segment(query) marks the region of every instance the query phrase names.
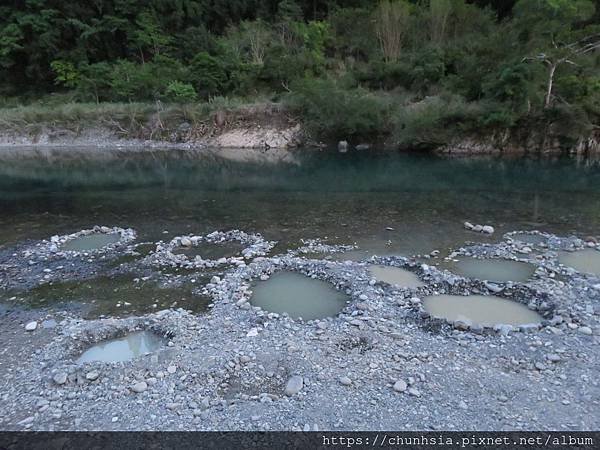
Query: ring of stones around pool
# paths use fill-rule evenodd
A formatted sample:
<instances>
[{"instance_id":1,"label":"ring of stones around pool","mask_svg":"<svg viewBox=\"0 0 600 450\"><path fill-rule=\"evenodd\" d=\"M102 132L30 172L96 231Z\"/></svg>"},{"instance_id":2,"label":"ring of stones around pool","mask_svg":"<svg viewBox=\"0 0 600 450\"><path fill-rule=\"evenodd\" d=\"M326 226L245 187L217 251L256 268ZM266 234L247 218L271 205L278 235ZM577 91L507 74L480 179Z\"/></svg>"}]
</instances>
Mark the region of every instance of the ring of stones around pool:
<instances>
[{"instance_id":1,"label":"ring of stones around pool","mask_svg":"<svg viewBox=\"0 0 600 450\"><path fill-rule=\"evenodd\" d=\"M398 305L410 307L424 324L447 325L459 330L479 333L490 332L497 332L504 335L511 331L532 332L549 325L554 325L557 319L555 315L556 307L549 294L522 284L514 283L503 285L499 292L497 288L490 289L490 284L485 281L466 278L423 264L420 278L425 281L426 285L420 288L420 294L425 297L445 294L463 296L472 295L497 296L524 305L529 309L538 313L543 318L539 324L527 324L519 326L514 326L506 324L497 324L493 326L483 326L459 320L453 321L432 316L425 308L420 298L416 297L406 298L398 301Z\"/></svg>"},{"instance_id":2,"label":"ring of stones around pool","mask_svg":"<svg viewBox=\"0 0 600 450\"><path fill-rule=\"evenodd\" d=\"M100 376L120 376L113 368L142 368L150 364L154 367L158 366L161 352L170 352L169 348L188 344L193 336L189 334L197 324L196 316L182 310L163 310L146 316L120 319L109 319L89 320L67 319L59 324L60 335L41 350L35 357L40 359L43 366L47 367L47 381L52 385L82 385L94 382ZM80 363L77 360L84 352L95 345L142 331L152 332L159 339L164 339L164 344L154 352L136 357L126 361L111 362L103 361L91 361Z\"/></svg>"},{"instance_id":3,"label":"ring of stones around pool","mask_svg":"<svg viewBox=\"0 0 600 450\"><path fill-rule=\"evenodd\" d=\"M341 253L352 250L357 248L357 245L330 244L325 243L323 239L317 238L313 239L301 239L301 243L302 245L295 249L288 250L287 254L290 256L294 256L299 257L304 255L317 254L328 254Z\"/></svg>"},{"instance_id":4,"label":"ring of stones around pool","mask_svg":"<svg viewBox=\"0 0 600 450\"><path fill-rule=\"evenodd\" d=\"M204 236L200 235L177 236L166 244L159 242L154 253L148 256L147 260L151 265L162 266L179 267L187 269L202 269L211 268L223 265L245 265L245 260L267 255L277 243L276 241L267 241L259 234L248 233L238 230L231 230L226 232L216 231ZM238 242L247 247L241 250L241 256L224 257L217 260L203 258L199 255L192 259L183 254L175 254L174 251L178 249L191 248L202 243L223 244L230 242Z\"/></svg>"},{"instance_id":5,"label":"ring of stones around pool","mask_svg":"<svg viewBox=\"0 0 600 450\"><path fill-rule=\"evenodd\" d=\"M578 270L560 261L560 253L573 252L588 250L595 250L600 251L600 243L590 240L584 240L575 236L561 237L552 234L535 231L524 232L522 231L515 231L505 234L505 239L509 242L498 245L498 252L508 253L509 252L513 254L518 253L525 254L531 259L534 255L529 255L533 249L539 249L542 253L535 255L535 259L534 263L540 266L536 272L540 276L550 276L552 279L556 273L570 278L577 277L594 280L600 278L599 275L589 272ZM545 240L536 244L526 243L519 241L514 236L527 235L539 237Z\"/></svg>"},{"instance_id":6,"label":"ring of stones around pool","mask_svg":"<svg viewBox=\"0 0 600 450\"><path fill-rule=\"evenodd\" d=\"M282 320L297 321L286 314L266 311L250 303L252 292L252 283L256 281L266 281L274 274L278 272L292 272L301 274L313 279L320 280L331 284L333 288L346 294L349 299L346 304L337 315L318 319L303 321L308 324L318 324L327 321L343 320L342 315L349 319L359 308L361 302L374 301L379 298L376 287L369 285L369 278L368 273L361 264L352 262L340 262L317 259L310 259L285 255L280 257L258 258L245 266L239 266L234 270L227 272L222 280L216 280L203 288L202 294L209 295L215 299L215 304L221 307L233 306L238 309L248 311L271 320Z\"/></svg>"},{"instance_id":7,"label":"ring of stones around pool","mask_svg":"<svg viewBox=\"0 0 600 450\"><path fill-rule=\"evenodd\" d=\"M42 258L59 257L63 258L78 257L87 257L92 258L109 254L126 249L132 241L136 240L136 234L135 230L128 228L97 226L90 229L85 229L75 233L60 236L58 235L53 236L48 240L43 240L28 248L23 251L23 256L27 258L34 256ZM104 235L116 234L120 235L118 241L113 242L96 249L82 251L61 249L62 246L76 239L86 236L94 235L96 234L106 234Z\"/></svg>"}]
</instances>

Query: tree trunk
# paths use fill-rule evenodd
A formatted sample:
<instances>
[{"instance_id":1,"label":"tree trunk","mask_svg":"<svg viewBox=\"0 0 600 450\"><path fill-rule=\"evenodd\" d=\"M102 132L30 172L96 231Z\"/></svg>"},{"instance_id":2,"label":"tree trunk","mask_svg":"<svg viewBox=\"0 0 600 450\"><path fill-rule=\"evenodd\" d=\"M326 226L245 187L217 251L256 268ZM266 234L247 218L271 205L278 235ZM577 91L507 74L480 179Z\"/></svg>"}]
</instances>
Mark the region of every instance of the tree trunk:
<instances>
[{"instance_id":1,"label":"tree trunk","mask_svg":"<svg viewBox=\"0 0 600 450\"><path fill-rule=\"evenodd\" d=\"M548 82L546 95L545 97L544 108L548 108L550 105L552 96L553 82L554 75L557 67L556 63L550 65L550 68Z\"/></svg>"}]
</instances>

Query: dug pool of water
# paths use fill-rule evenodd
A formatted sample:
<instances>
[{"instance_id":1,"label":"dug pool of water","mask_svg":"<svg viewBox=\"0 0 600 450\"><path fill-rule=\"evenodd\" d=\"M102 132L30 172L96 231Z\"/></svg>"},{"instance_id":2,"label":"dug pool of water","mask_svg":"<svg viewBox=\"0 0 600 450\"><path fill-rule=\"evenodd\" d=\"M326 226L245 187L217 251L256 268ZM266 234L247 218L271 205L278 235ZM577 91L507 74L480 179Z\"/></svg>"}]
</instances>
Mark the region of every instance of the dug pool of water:
<instances>
[{"instance_id":1,"label":"dug pool of water","mask_svg":"<svg viewBox=\"0 0 600 450\"><path fill-rule=\"evenodd\" d=\"M167 308L176 308L180 307L197 312L205 311L210 300L193 292L193 285L186 285L166 287L150 280L134 282L134 279L139 276L133 272L114 276L104 276L83 280L78 280L49 283L41 285L27 292L12 292L17 299L27 305L34 307L44 307L66 303L74 306L82 305L86 311L85 317L89 319L102 315L115 316L126 316L135 313L148 313ZM209 281L209 275L202 276L198 275L197 284Z\"/></svg>"},{"instance_id":2,"label":"dug pool of water","mask_svg":"<svg viewBox=\"0 0 600 450\"><path fill-rule=\"evenodd\" d=\"M335 316L343 309L348 299L345 294L337 290L329 283L319 280L313 279L299 273L291 272L279 272L274 274L266 281L257 282L253 287L253 294L250 301L252 305L258 306L267 311L281 314L286 313L293 318L301 318L307 320Z\"/></svg>"},{"instance_id":3,"label":"dug pool of water","mask_svg":"<svg viewBox=\"0 0 600 450\"><path fill-rule=\"evenodd\" d=\"M588 273L600 276L600 251L590 248L587 249L571 252L564 251L559 254L559 262L566 266L573 268L580 272Z\"/></svg>"},{"instance_id":4,"label":"dug pool of water","mask_svg":"<svg viewBox=\"0 0 600 450\"><path fill-rule=\"evenodd\" d=\"M91 251L100 249L110 244L117 243L120 239L119 233L92 233L94 234L85 235L69 240L61 246L61 250L68 251Z\"/></svg>"},{"instance_id":5,"label":"dug pool of water","mask_svg":"<svg viewBox=\"0 0 600 450\"><path fill-rule=\"evenodd\" d=\"M497 282L506 282L508 281L521 282L527 281L533 274L535 270L534 266L530 264L512 260L496 259L460 258L460 260L451 264L450 270L464 277Z\"/></svg>"},{"instance_id":6,"label":"dug pool of water","mask_svg":"<svg viewBox=\"0 0 600 450\"><path fill-rule=\"evenodd\" d=\"M461 321L486 327L490 327L498 324L521 325L541 322L542 318L537 312L531 310L524 305L510 300L495 296L471 295L467 296L447 295L436 295L427 297L423 300L423 306L433 317L445 319L449 321Z\"/></svg>"},{"instance_id":7,"label":"dug pool of water","mask_svg":"<svg viewBox=\"0 0 600 450\"><path fill-rule=\"evenodd\" d=\"M372 265L369 270L374 278L385 283L402 287L415 288L425 285L416 275L411 271L396 267L377 265Z\"/></svg>"},{"instance_id":8,"label":"dug pool of water","mask_svg":"<svg viewBox=\"0 0 600 450\"><path fill-rule=\"evenodd\" d=\"M96 344L84 352L77 360L78 364L94 361L113 362L118 362L127 361L142 355L153 352L157 350L164 345L163 339L154 333L147 331L143 331L130 334L122 338L107 341Z\"/></svg>"}]
</instances>

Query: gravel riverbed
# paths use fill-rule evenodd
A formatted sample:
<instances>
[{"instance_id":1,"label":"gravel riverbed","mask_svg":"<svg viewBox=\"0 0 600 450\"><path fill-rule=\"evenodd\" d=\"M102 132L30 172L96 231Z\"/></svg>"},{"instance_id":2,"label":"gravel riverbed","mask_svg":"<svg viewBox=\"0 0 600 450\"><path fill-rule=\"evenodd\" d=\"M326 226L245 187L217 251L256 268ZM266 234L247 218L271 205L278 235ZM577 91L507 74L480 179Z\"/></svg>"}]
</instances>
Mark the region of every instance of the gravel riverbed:
<instances>
[{"instance_id":1,"label":"gravel riverbed","mask_svg":"<svg viewBox=\"0 0 600 450\"><path fill-rule=\"evenodd\" d=\"M597 376L600 366L600 278L565 267L558 262L558 251L598 247L596 243L544 234L544 244L527 244L512 239L510 232L500 243L467 245L448 255L517 260L536 264L534 276L525 283L494 283L464 278L442 269L443 257L436 254L425 258L377 257L361 261L344 261L327 255L351 249L315 241L281 255L266 254L272 248L257 237L249 243L261 252L248 251L212 277L207 285L196 287L197 293L213 299L207 313L198 314L174 308L134 317L105 317L85 321L77 312L50 306L34 310L9 301L0 310L0 429L9 430L363 430L394 429L419 430L587 430L600 428L600 388ZM296 271L328 282L347 294L350 301L337 317L307 322L260 310L249 303L253 282L281 270ZM31 252L44 246L35 243L0 252L0 293L16 288L27 289L50 280L76 279L107 270L106 255L63 255ZM540 325L488 328L431 318L421 305L423 297L437 293L498 295L528 305L544 318ZM127 362L76 364L77 357L92 344L137 330L150 330L164 337L164 348ZM160 250L109 270L134 270L163 284L184 283L198 276L193 270L167 271L164 266L178 266L171 255L159 265ZM396 266L413 271L425 285L411 290L373 280L368 268L372 263ZM134 251L129 242L125 248L114 247L115 258ZM218 235L240 240L241 232Z\"/></svg>"}]
</instances>

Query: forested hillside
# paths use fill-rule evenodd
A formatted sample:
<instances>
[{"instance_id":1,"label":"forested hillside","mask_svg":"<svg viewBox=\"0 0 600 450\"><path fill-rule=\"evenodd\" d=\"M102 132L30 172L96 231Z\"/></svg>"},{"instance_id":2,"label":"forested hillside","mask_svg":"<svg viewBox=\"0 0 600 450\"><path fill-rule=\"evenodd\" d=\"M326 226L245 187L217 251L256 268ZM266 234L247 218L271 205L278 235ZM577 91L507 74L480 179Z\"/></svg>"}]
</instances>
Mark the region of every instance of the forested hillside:
<instances>
[{"instance_id":1,"label":"forested hillside","mask_svg":"<svg viewBox=\"0 0 600 450\"><path fill-rule=\"evenodd\" d=\"M83 2L60 0L8 0L0 8L0 94L5 108L26 104L129 102L155 102L183 104L223 101L223 97L246 103L258 101L280 102L300 116L315 136L325 139L386 137L401 146L433 146L445 143L454 135L488 130L549 125L567 143L592 134L600 122L600 3L587 0L379 0L99 0Z\"/></svg>"}]
</instances>

